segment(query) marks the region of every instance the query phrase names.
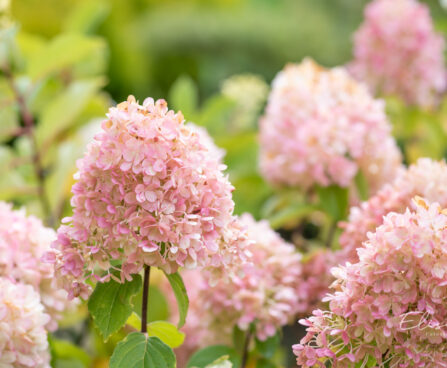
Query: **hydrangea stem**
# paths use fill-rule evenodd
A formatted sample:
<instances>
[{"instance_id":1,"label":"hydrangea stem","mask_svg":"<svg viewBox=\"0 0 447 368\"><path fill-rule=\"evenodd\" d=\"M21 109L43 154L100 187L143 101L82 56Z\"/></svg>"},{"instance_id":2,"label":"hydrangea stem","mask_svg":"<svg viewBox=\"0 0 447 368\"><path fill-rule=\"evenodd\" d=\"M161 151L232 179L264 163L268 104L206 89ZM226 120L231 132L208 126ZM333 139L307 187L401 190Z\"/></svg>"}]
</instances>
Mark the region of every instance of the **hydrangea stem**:
<instances>
[{"instance_id":1,"label":"hydrangea stem","mask_svg":"<svg viewBox=\"0 0 447 368\"><path fill-rule=\"evenodd\" d=\"M248 358L248 352L250 344L252 337L252 328L250 327L247 332L245 339L242 355L241 366L241 368L245 368L247 364Z\"/></svg>"},{"instance_id":2,"label":"hydrangea stem","mask_svg":"<svg viewBox=\"0 0 447 368\"><path fill-rule=\"evenodd\" d=\"M141 324L141 332L146 334L147 330L147 324L148 304L149 290L150 270L150 266L146 265L145 264L144 271L143 293L142 299L142 303Z\"/></svg>"}]
</instances>

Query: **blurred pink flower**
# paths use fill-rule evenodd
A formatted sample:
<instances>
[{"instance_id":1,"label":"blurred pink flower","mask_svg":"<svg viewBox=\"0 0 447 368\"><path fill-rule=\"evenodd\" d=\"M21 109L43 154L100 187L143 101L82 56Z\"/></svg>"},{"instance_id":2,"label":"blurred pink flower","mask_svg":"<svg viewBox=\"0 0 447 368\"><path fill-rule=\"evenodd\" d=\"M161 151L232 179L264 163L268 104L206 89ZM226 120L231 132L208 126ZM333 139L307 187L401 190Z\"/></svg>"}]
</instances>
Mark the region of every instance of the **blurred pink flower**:
<instances>
[{"instance_id":1,"label":"blurred pink flower","mask_svg":"<svg viewBox=\"0 0 447 368\"><path fill-rule=\"evenodd\" d=\"M11 204L0 202L0 277L8 277L22 283L31 285L39 293L46 312L52 317L47 326L50 330L56 329L57 325L56 321L61 317L61 312L69 307L71 303L67 301L67 291L59 289L53 285L54 271L52 265L42 262L41 257L51 249L51 244L56 238L55 231L42 225L41 220L33 216L26 216L25 210L13 210Z\"/></svg>"},{"instance_id":2,"label":"blurred pink flower","mask_svg":"<svg viewBox=\"0 0 447 368\"><path fill-rule=\"evenodd\" d=\"M357 207L352 207L350 211L349 220L340 224L344 230L339 240L342 248L338 255L339 261L341 263L348 261L352 263L358 261L356 249L362 246L362 242L367 241L367 236L370 231L374 232L376 228L382 224L384 216L390 212L403 213L407 207L414 208L412 198L417 195L425 198L430 201L435 201L439 203L443 206L447 207L447 166L444 161L437 162L427 158L423 158L418 160L417 164L411 165L407 170L402 169L392 183L387 184L374 196L367 201L362 203Z\"/></svg>"},{"instance_id":3,"label":"blurred pink flower","mask_svg":"<svg viewBox=\"0 0 447 368\"><path fill-rule=\"evenodd\" d=\"M292 321L297 312L301 312L304 304L303 297L299 292L299 286L301 282L301 255L295 251L294 247L281 239L279 235L272 230L266 221L256 222L249 214L245 214L240 217L240 222L247 229L249 245L243 247L251 254L246 263L241 265L239 274L210 281L209 273L196 271L186 273L185 281L191 303L185 328L186 336L185 345L179 349L183 355L188 355L199 347L216 343L227 343L231 341L233 328L237 326L243 330L247 330L252 322L254 323L256 336L262 340L274 335L278 328ZM246 243L247 238L240 239Z\"/></svg>"},{"instance_id":4,"label":"blurred pink flower","mask_svg":"<svg viewBox=\"0 0 447 368\"><path fill-rule=\"evenodd\" d=\"M373 91L386 94L395 94L400 96L409 103L426 107L435 104L438 100L440 94L447 88L447 77L443 56L445 45L442 35L435 32L430 15L428 7L415 0L374 0L366 8L364 22L356 33L354 39L354 59L349 67L353 75L360 80L365 81Z\"/></svg>"},{"instance_id":5,"label":"blurred pink flower","mask_svg":"<svg viewBox=\"0 0 447 368\"><path fill-rule=\"evenodd\" d=\"M359 262L332 269L336 280L333 285L334 293L325 297L330 304L330 311L315 310L312 317L299 322L307 327L308 334L293 349L299 365L304 368L325 367L328 361L332 367L352 368L361 366L388 367L415 367L434 368L447 367L447 309L445 301L447 297L447 212L438 204L427 204L422 198L417 198L415 211L407 210L404 214L389 213L382 224L369 238L359 250Z\"/></svg>"},{"instance_id":6,"label":"blurred pink flower","mask_svg":"<svg viewBox=\"0 0 447 368\"><path fill-rule=\"evenodd\" d=\"M300 308L300 315L309 315L313 310L324 306L322 300L329 291L329 287L334 280L334 278L331 272L331 268L338 265L338 256L330 249L325 249L323 248L312 251L303 258L302 265L302 272L301 281L298 286L302 304Z\"/></svg>"},{"instance_id":7,"label":"blurred pink flower","mask_svg":"<svg viewBox=\"0 0 447 368\"><path fill-rule=\"evenodd\" d=\"M64 220L70 224L61 226L58 231L58 239L54 244L56 274L72 296L87 297L91 289L85 281L90 278L102 282L115 277L111 272L119 268L121 281L140 271L144 265L157 266L169 273L176 271L179 266L187 267L230 265L237 262L239 251L226 240L234 233L227 228L233 220L232 213L234 206L231 196L233 188L222 171L226 168L209 148L209 143L201 143L202 135L186 125L182 114L169 110L164 100L147 99L140 106L131 95L128 100L111 109L102 125L102 130L88 147L86 154L78 163L77 183L72 188L74 217Z\"/></svg>"},{"instance_id":8,"label":"blurred pink flower","mask_svg":"<svg viewBox=\"0 0 447 368\"><path fill-rule=\"evenodd\" d=\"M366 87L352 79L343 68L324 69L311 60L306 58L300 65L289 64L275 78L264 117L260 120L260 165L262 173L269 182L275 185L297 186L306 189L316 185L326 186L334 184L344 187L352 186L354 177L361 170L369 185L372 194L386 182L392 179L396 170L401 164L401 155L391 134L391 127L385 114L383 101L373 99L368 92Z\"/></svg>"},{"instance_id":9,"label":"blurred pink flower","mask_svg":"<svg viewBox=\"0 0 447 368\"><path fill-rule=\"evenodd\" d=\"M44 312L44 308L40 301L39 294L34 290L32 286L14 282L4 277L0 277L0 367L5 368L50 368L50 357L48 349L47 332L45 328L51 318Z\"/></svg>"}]
</instances>

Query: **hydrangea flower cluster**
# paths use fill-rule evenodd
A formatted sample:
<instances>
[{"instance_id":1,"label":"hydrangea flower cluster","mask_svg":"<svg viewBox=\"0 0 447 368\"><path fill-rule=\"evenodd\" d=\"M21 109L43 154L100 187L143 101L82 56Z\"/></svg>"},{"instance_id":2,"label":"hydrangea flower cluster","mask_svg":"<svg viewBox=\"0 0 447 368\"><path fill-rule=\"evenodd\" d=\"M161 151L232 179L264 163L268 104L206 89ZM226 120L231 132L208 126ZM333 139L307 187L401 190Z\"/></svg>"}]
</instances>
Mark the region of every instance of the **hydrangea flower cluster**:
<instances>
[{"instance_id":1,"label":"hydrangea flower cluster","mask_svg":"<svg viewBox=\"0 0 447 368\"><path fill-rule=\"evenodd\" d=\"M232 214L234 206L231 196L233 188L223 172L225 168L201 140L201 134L185 124L182 114L169 110L165 101L148 98L140 106L131 95L128 100L111 109L102 125L102 130L88 147L86 154L77 164L79 171L75 176L77 180L72 189L73 217L64 220L69 223L60 227L58 231L58 239L54 244L55 252L46 257L56 263L56 273L71 296L87 297L91 289L85 281L92 277L102 283L115 275L111 273L115 268L120 270L120 280L129 279L145 265L160 267L168 273L176 271L178 267L215 266L237 262L239 249L233 248L227 239L235 234L229 227L234 220Z\"/></svg>"},{"instance_id":2,"label":"hydrangea flower cluster","mask_svg":"<svg viewBox=\"0 0 447 368\"><path fill-rule=\"evenodd\" d=\"M40 301L39 294L34 290L32 286L14 282L4 277L0 277L0 366L4 368L27 368L31 367L40 368L50 368L46 326L51 318L44 312L44 308Z\"/></svg>"},{"instance_id":3,"label":"hydrangea flower cluster","mask_svg":"<svg viewBox=\"0 0 447 368\"><path fill-rule=\"evenodd\" d=\"M315 367L325 367L325 362L330 362L332 367L354 368L358 366L383 367L416 367L433 368L446 367L447 357L447 310L445 302L447 298L447 212L438 204L429 204L419 197L415 199L416 211L407 210L404 214L388 213L383 223L359 250L359 262L332 269L336 280L333 285L334 293L327 296L330 306L330 311L316 310L311 318L299 321L307 327L308 334L293 348L297 358L297 363L304 368Z\"/></svg>"},{"instance_id":4,"label":"hydrangea flower cluster","mask_svg":"<svg viewBox=\"0 0 447 368\"><path fill-rule=\"evenodd\" d=\"M360 169L368 182L371 193L375 192L386 182L393 178L396 167L401 166L401 155L391 134L391 127L385 114L383 101L373 99L368 92L366 87L352 79L343 68L324 69L311 60L307 59L298 65L288 65L275 77L264 117L260 120L260 164L263 175L270 183L277 185L298 186L306 189L316 185L327 186L333 184L349 188Z\"/></svg>"},{"instance_id":5,"label":"hydrangea flower cluster","mask_svg":"<svg viewBox=\"0 0 447 368\"><path fill-rule=\"evenodd\" d=\"M54 287L53 283L54 271L52 266L41 261L42 256L51 249L51 244L56 238L55 232L51 229L46 227L42 224L41 220L33 216L26 216L25 210L13 210L11 204L0 201L0 277L8 277L21 283L31 285L40 295L41 300L46 312L52 317L48 324L47 328L51 330L55 330L57 326L56 320L60 318L61 312L67 308L69 304L66 291Z\"/></svg>"},{"instance_id":6,"label":"hydrangea flower cluster","mask_svg":"<svg viewBox=\"0 0 447 368\"><path fill-rule=\"evenodd\" d=\"M356 250L367 238L368 232L373 231L382 224L383 218L387 213L392 212L403 213L407 207L413 207L412 198L417 195L427 199L432 202L436 201L447 208L447 164L443 161L437 162L427 158L423 158L418 160L416 164L412 165L406 170L401 169L393 182L385 185L378 193L367 201L351 209L348 221L340 225L344 230L339 240L342 248L338 256L340 263L348 261L352 263L357 262L358 258Z\"/></svg>"},{"instance_id":7,"label":"hydrangea flower cluster","mask_svg":"<svg viewBox=\"0 0 447 368\"><path fill-rule=\"evenodd\" d=\"M243 330L247 330L252 322L255 322L256 335L259 339L263 340L275 334L278 328L290 322L297 313L301 311L303 296L299 294L298 287L301 281L301 254L297 253L292 245L281 239L279 235L272 230L266 221L256 222L250 214L245 214L240 217L240 221L246 228L250 244L245 248L251 254L247 262L240 267L240 273L230 278L221 278L214 284L210 284L208 272L203 272L204 283L196 274L192 279L192 284L186 284L188 291L202 285L190 307L187 324L197 322L202 328L195 327L189 328L190 332L187 339L192 339L192 344L200 345L212 341L223 342L227 338L231 338L232 329L236 325Z\"/></svg>"},{"instance_id":8,"label":"hydrangea flower cluster","mask_svg":"<svg viewBox=\"0 0 447 368\"><path fill-rule=\"evenodd\" d=\"M365 9L365 20L355 35L354 42L354 59L349 68L355 77L367 83L376 92L399 95L409 103L425 106L430 106L436 103L439 98L439 94L447 88L447 77L443 56L445 45L442 35L435 32L430 15L428 7L415 0L374 0Z\"/></svg>"}]
</instances>

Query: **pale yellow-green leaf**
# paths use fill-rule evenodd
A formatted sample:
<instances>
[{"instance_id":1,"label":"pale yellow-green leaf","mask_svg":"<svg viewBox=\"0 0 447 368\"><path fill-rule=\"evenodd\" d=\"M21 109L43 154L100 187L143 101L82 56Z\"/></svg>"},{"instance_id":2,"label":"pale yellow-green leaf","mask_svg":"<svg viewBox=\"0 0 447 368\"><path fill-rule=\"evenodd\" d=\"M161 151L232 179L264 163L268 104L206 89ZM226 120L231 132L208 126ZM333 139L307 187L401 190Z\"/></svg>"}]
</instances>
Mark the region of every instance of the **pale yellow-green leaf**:
<instances>
[{"instance_id":1,"label":"pale yellow-green leaf","mask_svg":"<svg viewBox=\"0 0 447 368\"><path fill-rule=\"evenodd\" d=\"M28 59L28 73L31 78L35 80L76 64L87 57L98 48L103 47L103 42L100 38L88 37L80 34L72 33L64 33L51 40L48 44L41 48Z\"/></svg>"},{"instance_id":2,"label":"pale yellow-green leaf","mask_svg":"<svg viewBox=\"0 0 447 368\"><path fill-rule=\"evenodd\" d=\"M104 83L103 78L92 78L94 79L81 80L73 82L64 92L53 100L44 110L36 130L36 138L37 142L40 147L48 145L56 136L76 123L76 119L94 94L101 88Z\"/></svg>"},{"instance_id":3,"label":"pale yellow-green leaf","mask_svg":"<svg viewBox=\"0 0 447 368\"><path fill-rule=\"evenodd\" d=\"M172 348L178 347L182 345L185 337L184 333L179 331L176 326L168 322L162 321L156 321L148 324L147 327L147 332L149 336L153 336L157 337L164 342L164 343Z\"/></svg>"}]
</instances>

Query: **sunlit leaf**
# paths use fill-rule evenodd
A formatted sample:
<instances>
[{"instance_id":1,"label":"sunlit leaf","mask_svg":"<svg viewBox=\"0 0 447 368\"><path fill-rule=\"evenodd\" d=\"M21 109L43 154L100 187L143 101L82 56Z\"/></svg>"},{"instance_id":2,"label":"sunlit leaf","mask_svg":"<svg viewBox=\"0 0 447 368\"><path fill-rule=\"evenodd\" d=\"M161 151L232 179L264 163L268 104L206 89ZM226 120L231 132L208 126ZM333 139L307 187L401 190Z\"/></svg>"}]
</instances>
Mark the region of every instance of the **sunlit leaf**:
<instances>
[{"instance_id":1,"label":"sunlit leaf","mask_svg":"<svg viewBox=\"0 0 447 368\"><path fill-rule=\"evenodd\" d=\"M109 368L176 368L176 360L172 349L156 337L148 337L141 333L135 332L130 334L121 342L117 345L110 360Z\"/></svg>"},{"instance_id":2,"label":"sunlit leaf","mask_svg":"<svg viewBox=\"0 0 447 368\"><path fill-rule=\"evenodd\" d=\"M67 129L76 122L76 118L81 112L93 94L97 92L104 83L103 78L82 80L73 82L63 93L58 96L47 106L43 112L36 130L36 139L39 146L46 146L56 136L61 132Z\"/></svg>"}]
</instances>

